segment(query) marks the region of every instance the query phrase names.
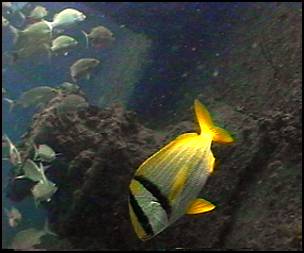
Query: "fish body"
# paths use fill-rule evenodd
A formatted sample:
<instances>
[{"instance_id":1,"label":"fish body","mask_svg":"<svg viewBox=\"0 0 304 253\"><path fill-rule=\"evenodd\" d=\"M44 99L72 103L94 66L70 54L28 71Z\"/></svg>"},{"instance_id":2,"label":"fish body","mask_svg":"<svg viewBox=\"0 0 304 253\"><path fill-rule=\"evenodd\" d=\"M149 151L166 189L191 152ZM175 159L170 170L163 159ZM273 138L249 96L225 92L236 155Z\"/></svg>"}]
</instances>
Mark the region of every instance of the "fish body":
<instances>
[{"instance_id":1,"label":"fish body","mask_svg":"<svg viewBox=\"0 0 304 253\"><path fill-rule=\"evenodd\" d=\"M11 30L14 35L14 42L16 50L23 48L25 48L40 44L46 43L50 43L52 35L52 28L48 22L43 20L42 21L32 24L27 27L23 30L20 30L12 26L10 26Z\"/></svg>"},{"instance_id":2,"label":"fish body","mask_svg":"<svg viewBox=\"0 0 304 253\"><path fill-rule=\"evenodd\" d=\"M41 104L45 104L50 100L55 97L58 93L58 90L54 88L47 86L39 86L34 88L33 88L23 93L18 99L16 103L17 106L17 104L25 108L32 106L36 106Z\"/></svg>"},{"instance_id":3,"label":"fish body","mask_svg":"<svg viewBox=\"0 0 304 253\"><path fill-rule=\"evenodd\" d=\"M112 32L107 28L103 26L96 26L98 27L94 27L88 35L85 31L82 31L86 38L86 43L88 48L89 42L90 41L93 46L98 48L99 47L103 46L103 47L108 45L110 43L115 40L115 39Z\"/></svg>"},{"instance_id":4,"label":"fish body","mask_svg":"<svg viewBox=\"0 0 304 253\"><path fill-rule=\"evenodd\" d=\"M45 222L45 224L44 228L39 230L40 229L32 228L26 229L19 232L16 235L13 239L11 246L12 249L19 250L26 250L33 249L34 246L40 244L41 242L41 237L42 237L49 234L51 235L55 235L56 237L56 234L52 232L48 229L48 222Z\"/></svg>"},{"instance_id":5,"label":"fish body","mask_svg":"<svg viewBox=\"0 0 304 253\"><path fill-rule=\"evenodd\" d=\"M3 135L2 142L2 144L4 140L5 141L8 143L9 149L9 159L12 165L14 166L18 166L22 164L21 156L15 145L12 142L7 135Z\"/></svg>"},{"instance_id":6,"label":"fish body","mask_svg":"<svg viewBox=\"0 0 304 253\"><path fill-rule=\"evenodd\" d=\"M51 28L46 21L40 21L40 22L33 24L32 24L28 26L21 32L25 35L34 37L39 38L39 36L43 35L44 34L50 35L51 31Z\"/></svg>"},{"instance_id":7,"label":"fish body","mask_svg":"<svg viewBox=\"0 0 304 253\"><path fill-rule=\"evenodd\" d=\"M50 181L45 178L45 180L38 182L31 190L36 204L41 203L39 202L45 201L49 202L51 199L51 198L56 192L58 188L55 183L54 183Z\"/></svg>"},{"instance_id":8,"label":"fish body","mask_svg":"<svg viewBox=\"0 0 304 253\"><path fill-rule=\"evenodd\" d=\"M40 145L36 148L35 157L35 159L38 159L43 162L52 162L55 158L56 160L56 154L54 150L50 147L44 144Z\"/></svg>"},{"instance_id":9,"label":"fish body","mask_svg":"<svg viewBox=\"0 0 304 253\"><path fill-rule=\"evenodd\" d=\"M36 21L36 22L41 20L45 17L47 16L48 12L46 8L42 6L36 6L31 12L29 16L27 18L32 21Z\"/></svg>"},{"instance_id":10,"label":"fish body","mask_svg":"<svg viewBox=\"0 0 304 253\"><path fill-rule=\"evenodd\" d=\"M8 20L4 17L2 15L2 27L6 27L10 24Z\"/></svg>"},{"instance_id":11,"label":"fish body","mask_svg":"<svg viewBox=\"0 0 304 253\"><path fill-rule=\"evenodd\" d=\"M99 66L100 61L94 58L84 58L77 60L70 68L70 72L72 80L75 82L80 78L83 77L87 77L85 78L89 79L91 70L95 68L98 64Z\"/></svg>"},{"instance_id":12,"label":"fish body","mask_svg":"<svg viewBox=\"0 0 304 253\"><path fill-rule=\"evenodd\" d=\"M185 214L194 214L208 212L216 207L208 201L197 198L202 188L213 170L215 159L211 150L211 145L212 141L224 143L232 143L233 139L226 131L214 125L208 112L202 104L197 100L195 100L195 112L201 129L201 133L187 133L179 136L141 164L130 183L129 190L129 209L132 225L138 237L142 240L147 240L155 236L178 219Z\"/></svg>"},{"instance_id":13,"label":"fish body","mask_svg":"<svg viewBox=\"0 0 304 253\"><path fill-rule=\"evenodd\" d=\"M53 21L50 23L53 29L63 29L71 27L76 24L86 19L86 16L81 12L75 9L69 8L63 10L54 16Z\"/></svg>"},{"instance_id":14,"label":"fish body","mask_svg":"<svg viewBox=\"0 0 304 253\"><path fill-rule=\"evenodd\" d=\"M14 38L14 48L12 54L12 63L15 63L19 59L29 58L34 55L37 55L43 53L50 53L50 46L52 35L52 27L45 21L41 21L30 25L26 28L24 30L20 30L10 25L8 26L13 34Z\"/></svg>"},{"instance_id":15,"label":"fish body","mask_svg":"<svg viewBox=\"0 0 304 253\"><path fill-rule=\"evenodd\" d=\"M28 159L29 160L26 160L22 167L23 175L15 177L16 179L21 178L27 178L31 180L36 182L43 181L44 179L44 173L32 160Z\"/></svg>"},{"instance_id":16,"label":"fish body","mask_svg":"<svg viewBox=\"0 0 304 253\"><path fill-rule=\"evenodd\" d=\"M62 90L68 93L77 93L80 89L80 87L76 84L68 82L65 82L61 84L60 87Z\"/></svg>"},{"instance_id":17,"label":"fish body","mask_svg":"<svg viewBox=\"0 0 304 253\"><path fill-rule=\"evenodd\" d=\"M48 59L49 57L50 59L51 53L50 47L48 43L42 43L44 44L39 43L37 44L32 44L26 47L23 47L19 49L12 52L11 55L11 64L14 64L22 60L29 59L33 59L33 57L40 55L48 55Z\"/></svg>"},{"instance_id":18,"label":"fish body","mask_svg":"<svg viewBox=\"0 0 304 253\"><path fill-rule=\"evenodd\" d=\"M30 228L30 229L23 230L17 233L12 243L11 248L17 250L23 250L30 249L35 245L37 245L41 243L41 237L46 234L44 232L34 228Z\"/></svg>"},{"instance_id":19,"label":"fish body","mask_svg":"<svg viewBox=\"0 0 304 253\"><path fill-rule=\"evenodd\" d=\"M6 209L6 208L4 209L7 216L9 220L9 225L12 227L17 227L19 224L22 218L22 215L18 209L14 207L12 207L11 210Z\"/></svg>"},{"instance_id":20,"label":"fish body","mask_svg":"<svg viewBox=\"0 0 304 253\"><path fill-rule=\"evenodd\" d=\"M61 35L52 41L51 51L56 53L61 51L65 51L74 47L78 45L77 39L76 41L73 37L72 37L65 35Z\"/></svg>"}]
</instances>

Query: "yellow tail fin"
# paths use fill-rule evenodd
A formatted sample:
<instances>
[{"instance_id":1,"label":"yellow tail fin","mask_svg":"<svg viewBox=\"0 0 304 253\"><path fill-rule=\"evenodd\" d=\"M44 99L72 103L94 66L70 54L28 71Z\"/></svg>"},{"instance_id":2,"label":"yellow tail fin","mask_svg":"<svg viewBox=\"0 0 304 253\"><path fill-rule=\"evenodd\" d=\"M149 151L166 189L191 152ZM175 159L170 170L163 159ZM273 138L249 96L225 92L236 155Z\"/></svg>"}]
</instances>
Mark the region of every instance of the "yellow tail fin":
<instances>
[{"instance_id":1,"label":"yellow tail fin","mask_svg":"<svg viewBox=\"0 0 304 253\"><path fill-rule=\"evenodd\" d=\"M208 201L200 198L201 199L197 199L191 202L187 209L187 214L198 214L208 212L214 209L215 207L215 205L214 205Z\"/></svg>"},{"instance_id":2,"label":"yellow tail fin","mask_svg":"<svg viewBox=\"0 0 304 253\"><path fill-rule=\"evenodd\" d=\"M216 127L213 122L211 117L208 111L203 104L200 103L198 99L195 99L194 103L195 113L201 130L200 134L204 133L208 133L212 134L213 138L213 141L221 143L230 143L234 142L234 141L230 134L225 130L219 127Z\"/></svg>"}]
</instances>

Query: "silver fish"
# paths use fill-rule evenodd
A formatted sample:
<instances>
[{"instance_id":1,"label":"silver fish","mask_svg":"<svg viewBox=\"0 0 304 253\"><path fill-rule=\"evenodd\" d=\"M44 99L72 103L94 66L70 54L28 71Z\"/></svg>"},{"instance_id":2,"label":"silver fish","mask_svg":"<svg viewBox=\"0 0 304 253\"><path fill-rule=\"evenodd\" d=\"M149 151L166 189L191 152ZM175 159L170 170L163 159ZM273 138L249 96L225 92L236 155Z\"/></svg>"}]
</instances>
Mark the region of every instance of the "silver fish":
<instances>
[{"instance_id":1,"label":"silver fish","mask_svg":"<svg viewBox=\"0 0 304 253\"><path fill-rule=\"evenodd\" d=\"M18 209L14 207L12 207L11 210L9 210L5 208L4 209L7 216L9 220L8 219L10 227L14 227L13 228L18 226L22 219L22 215Z\"/></svg>"},{"instance_id":2,"label":"silver fish","mask_svg":"<svg viewBox=\"0 0 304 253\"><path fill-rule=\"evenodd\" d=\"M77 60L70 68L70 72L72 80L75 82L82 77L86 77L88 80L90 77L90 72L101 63L100 62L98 59L92 58L84 58Z\"/></svg>"},{"instance_id":3,"label":"silver fish","mask_svg":"<svg viewBox=\"0 0 304 253\"><path fill-rule=\"evenodd\" d=\"M46 16L47 16L48 12L46 8L42 6L36 6L31 12L29 16L28 17L29 19L34 20L40 20Z\"/></svg>"},{"instance_id":4,"label":"silver fish","mask_svg":"<svg viewBox=\"0 0 304 253\"><path fill-rule=\"evenodd\" d=\"M52 182L48 180L44 181L41 181L36 184L32 189L32 194L34 198L36 205L43 201L49 202L58 189L58 188L55 183Z\"/></svg>"},{"instance_id":5,"label":"silver fish","mask_svg":"<svg viewBox=\"0 0 304 253\"><path fill-rule=\"evenodd\" d=\"M2 15L2 27L6 27L10 24L8 20L4 17Z\"/></svg>"},{"instance_id":6,"label":"silver fish","mask_svg":"<svg viewBox=\"0 0 304 253\"><path fill-rule=\"evenodd\" d=\"M71 27L76 24L86 19L86 17L82 12L75 9L69 8L67 8L56 14L55 14L52 22L49 22L49 25L52 26L53 29L65 29Z\"/></svg>"},{"instance_id":7,"label":"silver fish","mask_svg":"<svg viewBox=\"0 0 304 253\"><path fill-rule=\"evenodd\" d=\"M38 145L38 149L36 146L35 149L35 156L34 160L38 159L43 162L52 162L55 158L56 160L56 154L54 150L52 148L45 144L40 144L42 145Z\"/></svg>"},{"instance_id":8,"label":"silver fish","mask_svg":"<svg viewBox=\"0 0 304 253\"><path fill-rule=\"evenodd\" d=\"M103 26L99 26L92 28L91 32L88 34L84 31L81 32L85 35L87 48L89 45L89 40L93 46L98 48L105 46L106 46L110 43L115 40L115 39L112 32L107 28Z\"/></svg>"},{"instance_id":9,"label":"silver fish","mask_svg":"<svg viewBox=\"0 0 304 253\"><path fill-rule=\"evenodd\" d=\"M47 43L50 43L52 36L52 28L47 21L41 21L30 25L23 30L20 30L12 26L9 27L14 35L14 42L16 50L20 50L22 48L26 48L35 45Z\"/></svg>"},{"instance_id":10,"label":"silver fish","mask_svg":"<svg viewBox=\"0 0 304 253\"><path fill-rule=\"evenodd\" d=\"M46 221L43 229L39 230L35 228L31 228L23 230L17 233L15 237L13 239L11 246L12 249L19 250L27 250L31 249L36 245L40 244L41 242L41 238L46 235L52 235L57 236L57 235L49 230L48 226L48 222Z\"/></svg>"},{"instance_id":11,"label":"silver fish","mask_svg":"<svg viewBox=\"0 0 304 253\"><path fill-rule=\"evenodd\" d=\"M52 41L52 45L51 48L52 52L56 53L61 52L68 52L66 51L78 45L78 41L73 38L73 37L65 35L61 35Z\"/></svg>"},{"instance_id":12,"label":"silver fish","mask_svg":"<svg viewBox=\"0 0 304 253\"><path fill-rule=\"evenodd\" d=\"M66 82L65 82L61 84L60 87L62 90L68 93L77 93L80 89L80 88L77 84Z\"/></svg>"},{"instance_id":13,"label":"silver fish","mask_svg":"<svg viewBox=\"0 0 304 253\"><path fill-rule=\"evenodd\" d=\"M9 160L13 166L20 166L22 163L21 155L16 147L9 138L5 133L2 138L2 144L4 140L7 143L9 147Z\"/></svg>"},{"instance_id":14,"label":"silver fish","mask_svg":"<svg viewBox=\"0 0 304 253\"><path fill-rule=\"evenodd\" d=\"M19 105L25 108L32 106L37 106L46 104L50 100L55 97L56 97L59 91L59 90L56 89L48 86L40 86L33 88L24 92L18 99L15 103L15 106Z\"/></svg>"},{"instance_id":15,"label":"silver fish","mask_svg":"<svg viewBox=\"0 0 304 253\"><path fill-rule=\"evenodd\" d=\"M27 178L33 181L38 182L42 181L45 179L44 174L44 172L39 168L37 164L36 164L31 160L29 159L28 158L22 166L23 175L22 175L15 177L16 179L23 178Z\"/></svg>"}]
</instances>

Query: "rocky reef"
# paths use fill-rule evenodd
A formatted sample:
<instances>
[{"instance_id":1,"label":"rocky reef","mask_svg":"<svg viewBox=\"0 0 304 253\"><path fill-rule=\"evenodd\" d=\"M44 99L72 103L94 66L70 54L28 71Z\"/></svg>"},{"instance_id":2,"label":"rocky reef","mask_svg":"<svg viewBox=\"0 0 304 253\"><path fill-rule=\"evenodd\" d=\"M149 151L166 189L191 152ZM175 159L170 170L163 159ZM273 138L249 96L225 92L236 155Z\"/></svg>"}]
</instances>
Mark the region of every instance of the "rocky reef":
<instances>
[{"instance_id":1,"label":"rocky reef","mask_svg":"<svg viewBox=\"0 0 304 253\"><path fill-rule=\"evenodd\" d=\"M143 126L137 121L134 113L126 111L118 104L103 110L94 107L90 107L64 115L64 119L58 117L54 110L45 110L35 115L31 129L24 137L24 156L30 152L31 148L26 149L26 143L30 143L29 137L37 143L44 143L51 146L62 155L47 171L47 176L58 185L59 190L50 203L45 204L52 227L61 237L69 241L74 249L167 249L178 248L265 249L299 249L301 241L301 198L300 194L301 176L301 125L299 115L270 111L263 116L255 119L243 113L234 111L227 107L217 108L222 122L231 122L230 130L237 135L237 142L230 146L213 145L214 155L220 163L209 179L201 194L217 205L217 210L199 217L184 217L154 239L144 243L139 241L133 231L129 218L127 199L129 183L136 168L150 155L178 134L197 130L193 121L185 121L174 126L168 126L165 136ZM56 98L52 103L60 103L62 98Z\"/></svg>"}]
</instances>

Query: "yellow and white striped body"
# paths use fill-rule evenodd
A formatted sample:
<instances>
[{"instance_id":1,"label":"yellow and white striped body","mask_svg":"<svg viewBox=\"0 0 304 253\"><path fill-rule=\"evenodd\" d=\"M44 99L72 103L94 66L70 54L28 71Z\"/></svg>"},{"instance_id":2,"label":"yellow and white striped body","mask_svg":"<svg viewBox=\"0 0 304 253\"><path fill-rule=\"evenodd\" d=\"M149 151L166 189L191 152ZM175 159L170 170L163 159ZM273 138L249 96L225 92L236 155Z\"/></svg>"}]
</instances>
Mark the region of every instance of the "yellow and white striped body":
<instances>
[{"instance_id":1,"label":"yellow and white striped body","mask_svg":"<svg viewBox=\"0 0 304 253\"><path fill-rule=\"evenodd\" d=\"M197 198L209 175L213 169L215 160L211 150L211 144L215 134L209 131L202 131L202 134L192 133L187 133L179 136L145 161L137 170L129 188L129 207L132 224L138 237L143 240L150 239L159 233L182 216L188 212L190 206ZM200 107L195 109L199 120ZM205 211L211 210L215 207L208 202L213 207Z\"/></svg>"}]
</instances>

